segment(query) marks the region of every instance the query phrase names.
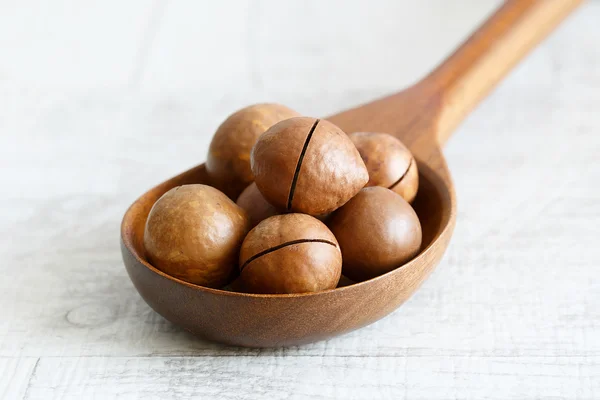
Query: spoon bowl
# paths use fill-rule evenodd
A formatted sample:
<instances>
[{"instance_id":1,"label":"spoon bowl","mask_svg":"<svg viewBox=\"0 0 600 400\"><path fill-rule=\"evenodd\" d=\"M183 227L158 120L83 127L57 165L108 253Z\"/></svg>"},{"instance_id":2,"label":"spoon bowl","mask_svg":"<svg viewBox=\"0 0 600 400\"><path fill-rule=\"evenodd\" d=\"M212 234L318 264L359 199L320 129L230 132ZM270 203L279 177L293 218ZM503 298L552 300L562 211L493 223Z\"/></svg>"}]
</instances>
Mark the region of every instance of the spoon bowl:
<instances>
[{"instance_id":1,"label":"spoon bowl","mask_svg":"<svg viewBox=\"0 0 600 400\"><path fill-rule=\"evenodd\" d=\"M143 244L144 226L152 205L167 191L179 185L208 182L204 165L200 165L160 184L137 199L125 214L121 228L121 247L125 266L134 285L146 302L156 311L170 321L199 336L226 344L255 347L292 346L330 338L370 324L392 312L414 293L440 261L450 241L456 218L456 202L453 184L440 147L452 131L469 112L516 63L578 4L580 0L512 0L507 2L440 66L419 83L399 93L327 118L348 133L359 131L378 131L396 135L410 148L418 164L420 184L418 193L413 205L421 221L423 236L422 250L416 258L394 270L370 280L316 293L281 295L248 294L201 287L170 276L152 266L145 258Z\"/></svg>"},{"instance_id":2,"label":"spoon bowl","mask_svg":"<svg viewBox=\"0 0 600 400\"><path fill-rule=\"evenodd\" d=\"M439 262L448 244L455 221L455 207L454 194L437 174L424 164L421 169L421 186L414 204L423 226L423 250L418 257L401 267L377 278L328 291L302 294L280 295L247 294L207 288L188 283L168 275L152 266L144 257L143 238L144 226L152 205L163 194L171 188L184 184L207 183L205 168L201 165L163 183L144 194L126 212L122 227L122 253L127 270L136 288L148 304L167 319L193 333L212 340L228 344L255 347L289 346L313 342L342 334L372 323L393 311L415 291Z\"/></svg>"}]
</instances>

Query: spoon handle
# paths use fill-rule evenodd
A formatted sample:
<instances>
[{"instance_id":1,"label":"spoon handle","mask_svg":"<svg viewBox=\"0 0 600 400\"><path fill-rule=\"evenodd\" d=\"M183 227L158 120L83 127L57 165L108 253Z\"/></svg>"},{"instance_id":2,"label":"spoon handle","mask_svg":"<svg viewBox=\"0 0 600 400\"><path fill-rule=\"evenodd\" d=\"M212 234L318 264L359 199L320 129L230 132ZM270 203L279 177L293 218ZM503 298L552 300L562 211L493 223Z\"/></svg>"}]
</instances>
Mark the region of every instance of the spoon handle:
<instances>
[{"instance_id":1,"label":"spoon handle","mask_svg":"<svg viewBox=\"0 0 600 400\"><path fill-rule=\"evenodd\" d=\"M557 26L583 0L508 0L465 42L444 62L424 79L430 82L434 93L443 95L443 101L439 111L437 137L442 145L457 126L469 113L512 68L533 48Z\"/></svg>"},{"instance_id":2,"label":"spoon handle","mask_svg":"<svg viewBox=\"0 0 600 400\"><path fill-rule=\"evenodd\" d=\"M583 0L508 0L451 55L439 66L421 81L405 90L327 118L348 132L361 131L381 131L396 135L416 154L426 158L431 151L436 151L447 139L460 122L519 61L563 20Z\"/></svg>"}]
</instances>

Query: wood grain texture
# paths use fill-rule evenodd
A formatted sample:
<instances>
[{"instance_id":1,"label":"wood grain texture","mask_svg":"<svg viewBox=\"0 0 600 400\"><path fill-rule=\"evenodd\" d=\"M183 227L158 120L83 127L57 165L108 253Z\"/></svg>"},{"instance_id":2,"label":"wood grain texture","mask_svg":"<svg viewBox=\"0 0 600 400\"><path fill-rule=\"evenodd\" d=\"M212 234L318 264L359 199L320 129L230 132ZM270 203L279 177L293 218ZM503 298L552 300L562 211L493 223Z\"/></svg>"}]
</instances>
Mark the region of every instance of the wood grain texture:
<instances>
[{"instance_id":1,"label":"wood grain texture","mask_svg":"<svg viewBox=\"0 0 600 400\"><path fill-rule=\"evenodd\" d=\"M25 357L23 358L0 358L0 398L5 399L14 399L25 398L28 396L29 384L34 373L37 368L39 362L39 358L33 357Z\"/></svg>"},{"instance_id":2,"label":"wood grain texture","mask_svg":"<svg viewBox=\"0 0 600 400\"><path fill-rule=\"evenodd\" d=\"M270 359L250 357L190 358L155 357L134 359L124 358L41 358L26 398L39 400L97 398L192 399L199 398L242 399L388 399L393 400L438 398L443 399L492 399L555 398L564 396L580 400L594 400L600 391L600 357L525 357L517 359L498 357L463 357L447 358L406 356L378 358L348 357L291 357ZM573 390L583 382L587 386Z\"/></svg>"},{"instance_id":3,"label":"wood grain texture","mask_svg":"<svg viewBox=\"0 0 600 400\"><path fill-rule=\"evenodd\" d=\"M0 77L0 179L4 190L0 199L0 273L12 279L0 279L0 362L8 372L31 356L19 374L28 375L33 361L42 356L38 368L61 376L55 380L46 372L31 379L30 398L79 393L73 382L85 382L85 392L136 399L152 379L173 397L233 384L237 377L226 380L179 379L184 376L156 356L187 356L211 370L227 355L229 371L243 371L249 361L267 366L244 380L280 397L291 381L299 394L316 385L332 397L350 387L361 394L369 390L402 398L401 385L415 387L412 398L511 398L598 399L598 372L594 369L600 354L600 253L596 238L600 236L600 193L595 182L600 181L600 121L596 107L600 102L599 1L588 2L520 66L460 128L445 149L460 202L457 227L444 261L419 292L392 315L368 327L333 340L305 346L264 351L224 347L196 339L155 314L136 293L123 270L115 237L122 213L138 194L157 182L202 161L213 130L235 108L261 100L280 101L308 114L321 115L384 95L389 79L407 82L442 56L437 52L440 36L449 51L495 4L476 1L466 10L442 1L439 8L456 14L438 24L424 36L425 49L414 49L418 68L366 42L357 44L372 57L363 67L379 74L358 80L363 64L353 63L345 70L330 69L334 59L354 60L349 42L356 43L351 33L324 44L314 36L283 30L272 36L268 25L260 25L259 72L266 89L233 89L217 78L218 89L197 82L188 90L129 93L105 80L103 91L53 91L37 85L9 87L25 81L26 68L19 80L6 73ZM285 73L286 62L266 63L280 41L290 40L304 52L303 64L293 76ZM330 361L356 355L363 375L379 385L365 389L342 377L339 386L328 377L349 371L342 365ZM373 18L389 8L410 22L401 8L417 2L376 2L368 14ZM366 32L371 40L393 31L393 27L379 22ZM310 373L310 359L328 366L307 383L301 375ZM411 368L404 381L388 361L392 357L395 366L407 359ZM284 9L284 1L261 9L260 21ZM166 29L176 31L177 12L167 6ZM166 75L160 83L187 82L186 73ZM295 376L286 375L286 358L298 356ZM324 85L314 84L317 66L330 74ZM60 89L79 79L77 74L52 83ZM182 63L193 54L182 51L169 60ZM426 17L437 18L431 10L420 11L415 26ZM119 377L115 362L133 366ZM8 381L2 373L0 388L19 380ZM464 27L464 12L468 12L472 25ZM242 397L249 391L229 386ZM328 10L340 6L334 2L325 2ZM349 6L350 10L360 10L360 2ZM446 374L431 374L444 366ZM415 41L409 34L406 47ZM321 54L329 46L336 51ZM113 384L100 388L98 382Z\"/></svg>"}]
</instances>

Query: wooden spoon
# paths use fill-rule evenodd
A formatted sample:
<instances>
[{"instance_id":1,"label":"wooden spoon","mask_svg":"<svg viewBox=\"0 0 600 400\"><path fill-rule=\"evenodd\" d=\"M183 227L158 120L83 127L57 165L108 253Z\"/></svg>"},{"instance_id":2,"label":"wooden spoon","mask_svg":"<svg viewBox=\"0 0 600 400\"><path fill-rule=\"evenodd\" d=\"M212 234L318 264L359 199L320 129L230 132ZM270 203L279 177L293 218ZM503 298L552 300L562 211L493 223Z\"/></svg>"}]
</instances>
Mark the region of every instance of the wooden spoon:
<instances>
[{"instance_id":1,"label":"wooden spoon","mask_svg":"<svg viewBox=\"0 0 600 400\"><path fill-rule=\"evenodd\" d=\"M208 182L203 164L155 187L138 199L125 214L121 230L123 259L130 277L140 294L151 307L170 321L206 338L228 344L257 347L289 346L326 339L365 326L392 312L416 290L439 262L451 237L456 217L456 204L453 184L440 148L455 127L513 66L579 4L581 0L512 0L507 2L452 55L422 81L399 93L328 118L347 132L362 131L377 131L393 133L411 148L418 162L421 184L414 205L423 226L423 250L414 260L391 272L367 281L324 292L290 295L262 295L238 293L200 287L169 276L150 265L145 259L142 241L145 221L154 202L169 189L183 184Z\"/></svg>"}]
</instances>

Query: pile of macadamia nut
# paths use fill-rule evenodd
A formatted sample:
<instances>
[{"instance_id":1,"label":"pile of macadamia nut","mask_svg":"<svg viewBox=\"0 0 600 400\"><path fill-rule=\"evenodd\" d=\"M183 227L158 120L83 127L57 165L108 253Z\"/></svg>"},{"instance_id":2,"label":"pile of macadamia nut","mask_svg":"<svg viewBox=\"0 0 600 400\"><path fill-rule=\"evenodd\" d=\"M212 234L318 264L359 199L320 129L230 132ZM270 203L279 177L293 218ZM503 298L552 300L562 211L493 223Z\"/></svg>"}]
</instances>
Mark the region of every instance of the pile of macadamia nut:
<instances>
[{"instance_id":1,"label":"pile of macadamia nut","mask_svg":"<svg viewBox=\"0 0 600 400\"><path fill-rule=\"evenodd\" d=\"M164 194L152 207L145 226L144 243L147 259L153 266L170 275L191 283L212 288L231 287L235 290L251 293L280 294L315 292L336 288L342 274L354 282L370 279L402 266L418 254L422 239L421 224L411 205L418 191L418 174L416 162L410 152L396 137L383 133L357 132L348 135L327 120L304 117L284 106L276 104L257 104L237 111L223 122L212 139L205 167L212 186L196 184L175 187Z\"/></svg>"}]
</instances>

